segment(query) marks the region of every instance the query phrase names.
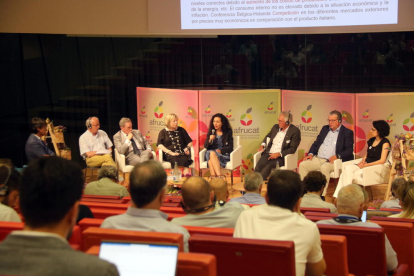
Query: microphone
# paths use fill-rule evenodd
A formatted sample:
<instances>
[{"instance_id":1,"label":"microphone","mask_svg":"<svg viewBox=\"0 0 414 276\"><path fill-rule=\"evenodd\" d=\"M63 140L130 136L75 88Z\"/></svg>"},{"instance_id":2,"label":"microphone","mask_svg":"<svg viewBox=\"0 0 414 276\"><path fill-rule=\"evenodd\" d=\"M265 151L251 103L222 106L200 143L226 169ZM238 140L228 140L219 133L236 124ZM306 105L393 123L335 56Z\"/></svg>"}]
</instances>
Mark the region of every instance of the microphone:
<instances>
[{"instance_id":1,"label":"microphone","mask_svg":"<svg viewBox=\"0 0 414 276\"><path fill-rule=\"evenodd\" d=\"M215 135L215 129L212 130L212 135ZM213 142L213 139L210 139L210 144L214 143Z\"/></svg>"}]
</instances>

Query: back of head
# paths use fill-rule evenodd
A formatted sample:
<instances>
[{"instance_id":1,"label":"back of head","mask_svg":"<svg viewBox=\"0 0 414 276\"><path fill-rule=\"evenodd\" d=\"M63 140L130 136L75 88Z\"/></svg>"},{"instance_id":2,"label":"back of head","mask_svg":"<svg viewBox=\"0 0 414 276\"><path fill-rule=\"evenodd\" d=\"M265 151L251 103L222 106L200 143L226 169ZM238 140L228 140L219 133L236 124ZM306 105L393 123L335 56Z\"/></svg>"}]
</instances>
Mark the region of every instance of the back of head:
<instances>
[{"instance_id":1,"label":"back of head","mask_svg":"<svg viewBox=\"0 0 414 276\"><path fill-rule=\"evenodd\" d=\"M337 203L338 213L343 213L353 215L357 215L358 211L360 207L364 202L364 194L362 190L358 185L354 184L351 184L344 187L340 190L338 194Z\"/></svg>"},{"instance_id":2,"label":"back of head","mask_svg":"<svg viewBox=\"0 0 414 276\"><path fill-rule=\"evenodd\" d=\"M35 134L38 133L38 128L41 128L46 125L46 123L44 119L36 117L35 117L31 119L30 127L30 131Z\"/></svg>"},{"instance_id":3,"label":"back of head","mask_svg":"<svg viewBox=\"0 0 414 276\"><path fill-rule=\"evenodd\" d=\"M393 197L400 198L399 195L403 195L403 193L407 186L407 182L404 178L400 177L399 178L395 178L392 182L391 189Z\"/></svg>"},{"instance_id":4,"label":"back of head","mask_svg":"<svg viewBox=\"0 0 414 276\"><path fill-rule=\"evenodd\" d=\"M414 218L414 181L409 181L404 185L402 186L397 190L396 195L399 199L403 210L402 214L399 216L402 218Z\"/></svg>"},{"instance_id":5,"label":"back of head","mask_svg":"<svg viewBox=\"0 0 414 276\"><path fill-rule=\"evenodd\" d=\"M118 170L116 167L112 166L103 166L99 169L98 174L98 180L104 178L108 178L113 180L118 181Z\"/></svg>"},{"instance_id":6,"label":"back of head","mask_svg":"<svg viewBox=\"0 0 414 276\"><path fill-rule=\"evenodd\" d=\"M141 208L149 204L155 199L162 189L166 187L167 180L167 176L164 169L159 162L151 160L146 162L140 163L135 166L130 175L130 192L132 200L137 207Z\"/></svg>"},{"instance_id":7,"label":"back of head","mask_svg":"<svg viewBox=\"0 0 414 276\"><path fill-rule=\"evenodd\" d=\"M303 181L305 185L305 189L310 192L317 192L321 190L323 186L325 186L327 181L325 175L323 174L319 171L310 171L305 177Z\"/></svg>"},{"instance_id":8,"label":"back of head","mask_svg":"<svg viewBox=\"0 0 414 276\"><path fill-rule=\"evenodd\" d=\"M183 184L181 189L182 193L183 201L188 209L196 209L201 208L207 206L209 202L211 189L209 184L204 178L200 177L189 177Z\"/></svg>"},{"instance_id":9,"label":"back of head","mask_svg":"<svg viewBox=\"0 0 414 276\"><path fill-rule=\"evenodd\" d=\"M278 170L271 174L268 182L267 193L268 200L268 204L291 210L293 211L294 206L302 195L303 191L303 188L299 174L292 171L284 170Z\"/></svg>"},{"instance_id":10,"label":"back of head","mask_svg":"<svg viewBox=\"0 0 414 276\"><path fill-rule=\"evenodd\" d=\"M1 165L0 163L0 197L6 197L5 200L1 200L3 204L8 205L7 198L7 197L12 191L16 191L20 190L21 182L21 177L20 173L16 171L13 167L10 167L6 165Z\"/></svg>"},{"instance_id":11,"label":"back of head","mask_svg":"<svg viewBox=\"0 0 414 276\"><path fill-rule=\"evenodd\" d=\"M78 200L80 200L84 183L82 170L77 163L55 156L43 157L29 164L23 173L20 194L20 207L26 223L30 227L35 228L53 225L59 223Z\"/></svg>"},{"instance_id":12,"label":"back of head","mask_svg":"<svg viewBox=\"0 0 414 276\"><path fill-rule=\"evenodd\" d=\"M244 185L245 190L249 192L258 192L260 187L261 184L262 186L263 178L260 173L255 172L251 172L253 173L250 173L245 176Z\"/></svg>"},{"instance_id":13,"label":"back of head","mask_svg":"<svg viewBox=\"0 0 414 276\"><path fill-rule=\"evenodd\" d=\"M213 191L216 196L217 200L222 200L226 201L228 196L227 182L224 179L220 178L212 178L209 183L211 190L213 190Z\"/></svg>"}]
</instances>

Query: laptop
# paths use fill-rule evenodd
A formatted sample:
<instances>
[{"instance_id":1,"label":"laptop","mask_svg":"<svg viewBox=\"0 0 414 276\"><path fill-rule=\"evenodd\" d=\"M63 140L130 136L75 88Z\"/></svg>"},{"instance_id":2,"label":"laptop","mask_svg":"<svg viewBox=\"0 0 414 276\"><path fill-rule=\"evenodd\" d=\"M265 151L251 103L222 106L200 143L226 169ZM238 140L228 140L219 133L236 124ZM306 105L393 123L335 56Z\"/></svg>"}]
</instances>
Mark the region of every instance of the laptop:
<instances>
[{"instance_id":1,"label":"laptop","mask_svg":"<svg viewBox=\"0 0 414 276\"><path fill-rule=\"evenodd\" d=\"M142 243L134 242L130 242L102 241L100 248L99 257L117 266L120 276L140 275L141 276L176 276L177 261L179 249L179 245L173 244Z\"/></svg>"}]
</instances>

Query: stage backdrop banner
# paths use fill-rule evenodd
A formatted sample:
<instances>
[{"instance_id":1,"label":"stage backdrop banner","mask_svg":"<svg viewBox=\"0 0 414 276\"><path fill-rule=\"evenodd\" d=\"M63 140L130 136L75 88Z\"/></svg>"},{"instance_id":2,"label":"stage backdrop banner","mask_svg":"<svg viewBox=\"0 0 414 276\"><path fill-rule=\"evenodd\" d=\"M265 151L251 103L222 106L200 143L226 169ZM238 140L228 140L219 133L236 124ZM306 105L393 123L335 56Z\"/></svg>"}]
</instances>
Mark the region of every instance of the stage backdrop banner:
<instances>
[{"instance_id":1,"label":"stage backdrop banner","mask_svg":"<svg viewBox=\"0 0 414 276\"><path fill-rule=\"evenodd\" d=\"M200 132L200 150L202 149L207 135L209 123L213 115L217 113L222 113L229 119L233 132L233 136L240 136L243 154L243 171L245 174L253 171L253 154L256 153L264 137L270 130L273 125L277 123L278 115L280 111L280 90L239 90L235 91L217 90L212 91L199 91L199 105L200 115L199 113L200 122L199 126ZM209 172L205 172L204 176L209 175ZM239 175L240 171L234 174Z\"/></svg>"},{"instance_id":2,"label":"stage backdrop banner","mask_svg":"<svg viewBox=\"0 0 414 276\"><path fill-rule=\"evenodd\" d=\"M373 93L369 94L356 94L356 142L355 147L357 155L362 157L366 154L367 148L367 142L372 136L370 130L372 127L372 122L376 120L384 120L388 122L390 126L390 134L387 138L393 143L395 139L395 135L409 132L414 135L414 93Z\"/></svg>"},{"instance_id":3,"label":"stage backdrop banner","mask_svg":"<svg viewBox=\"0 0 414 276\"><path fill-rule=\"evenodd\" d=\"M195 154L196 170L198 167L198 158L199 146L198 135L199 131L198 126L198 91L194 90L179 90L169 89L145 88L137 87L137 98L138 128L145 136L151 145L153 150L157 152L158 155L157 143L159 131L166 127L164 121L167 115L174 112L179 118L178 124L185 129L193 140Z\"/></svg>"},{"instance_id":4,"label":"stage backdrop banner","mask_svg":"<svg viewBox=\"0 0 414 276\"><path fill-rule=\"evenodd\" d=\"M334 110L337 110L341 112L343 117L342 125L354 131L355 98L355 94L341 93L332 93L318 92L282 90L282 111L290 111L293 117L293 124L299 128L301 132L301 142L298 148L298 160L300 161L309 150L323 126L328 124L327 120L330 112Z\"/></svg>"}]
</instances>

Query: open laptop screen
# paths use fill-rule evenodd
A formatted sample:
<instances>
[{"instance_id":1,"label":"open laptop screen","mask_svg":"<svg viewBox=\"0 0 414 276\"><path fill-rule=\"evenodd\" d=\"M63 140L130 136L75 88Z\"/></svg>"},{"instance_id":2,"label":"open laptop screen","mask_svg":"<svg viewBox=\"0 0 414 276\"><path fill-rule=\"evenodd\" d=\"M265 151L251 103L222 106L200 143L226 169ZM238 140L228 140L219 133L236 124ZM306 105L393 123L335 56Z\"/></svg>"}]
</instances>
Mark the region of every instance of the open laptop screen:
<instances>
[{"instance_id":1,"label":"open laptop screen","mask_svg":"<svg viewBox=\"0 0 414 276\"><path fill-rule=\"evenodd\" d=\"M109 242L105 241L101 243L99 258L109 261L117 266L120 276L138 275L143 276L174 276L176 272L177 258L179 249L178 245L170 244L150 244L121 242Z\"/></svg>"}]
</instances>

